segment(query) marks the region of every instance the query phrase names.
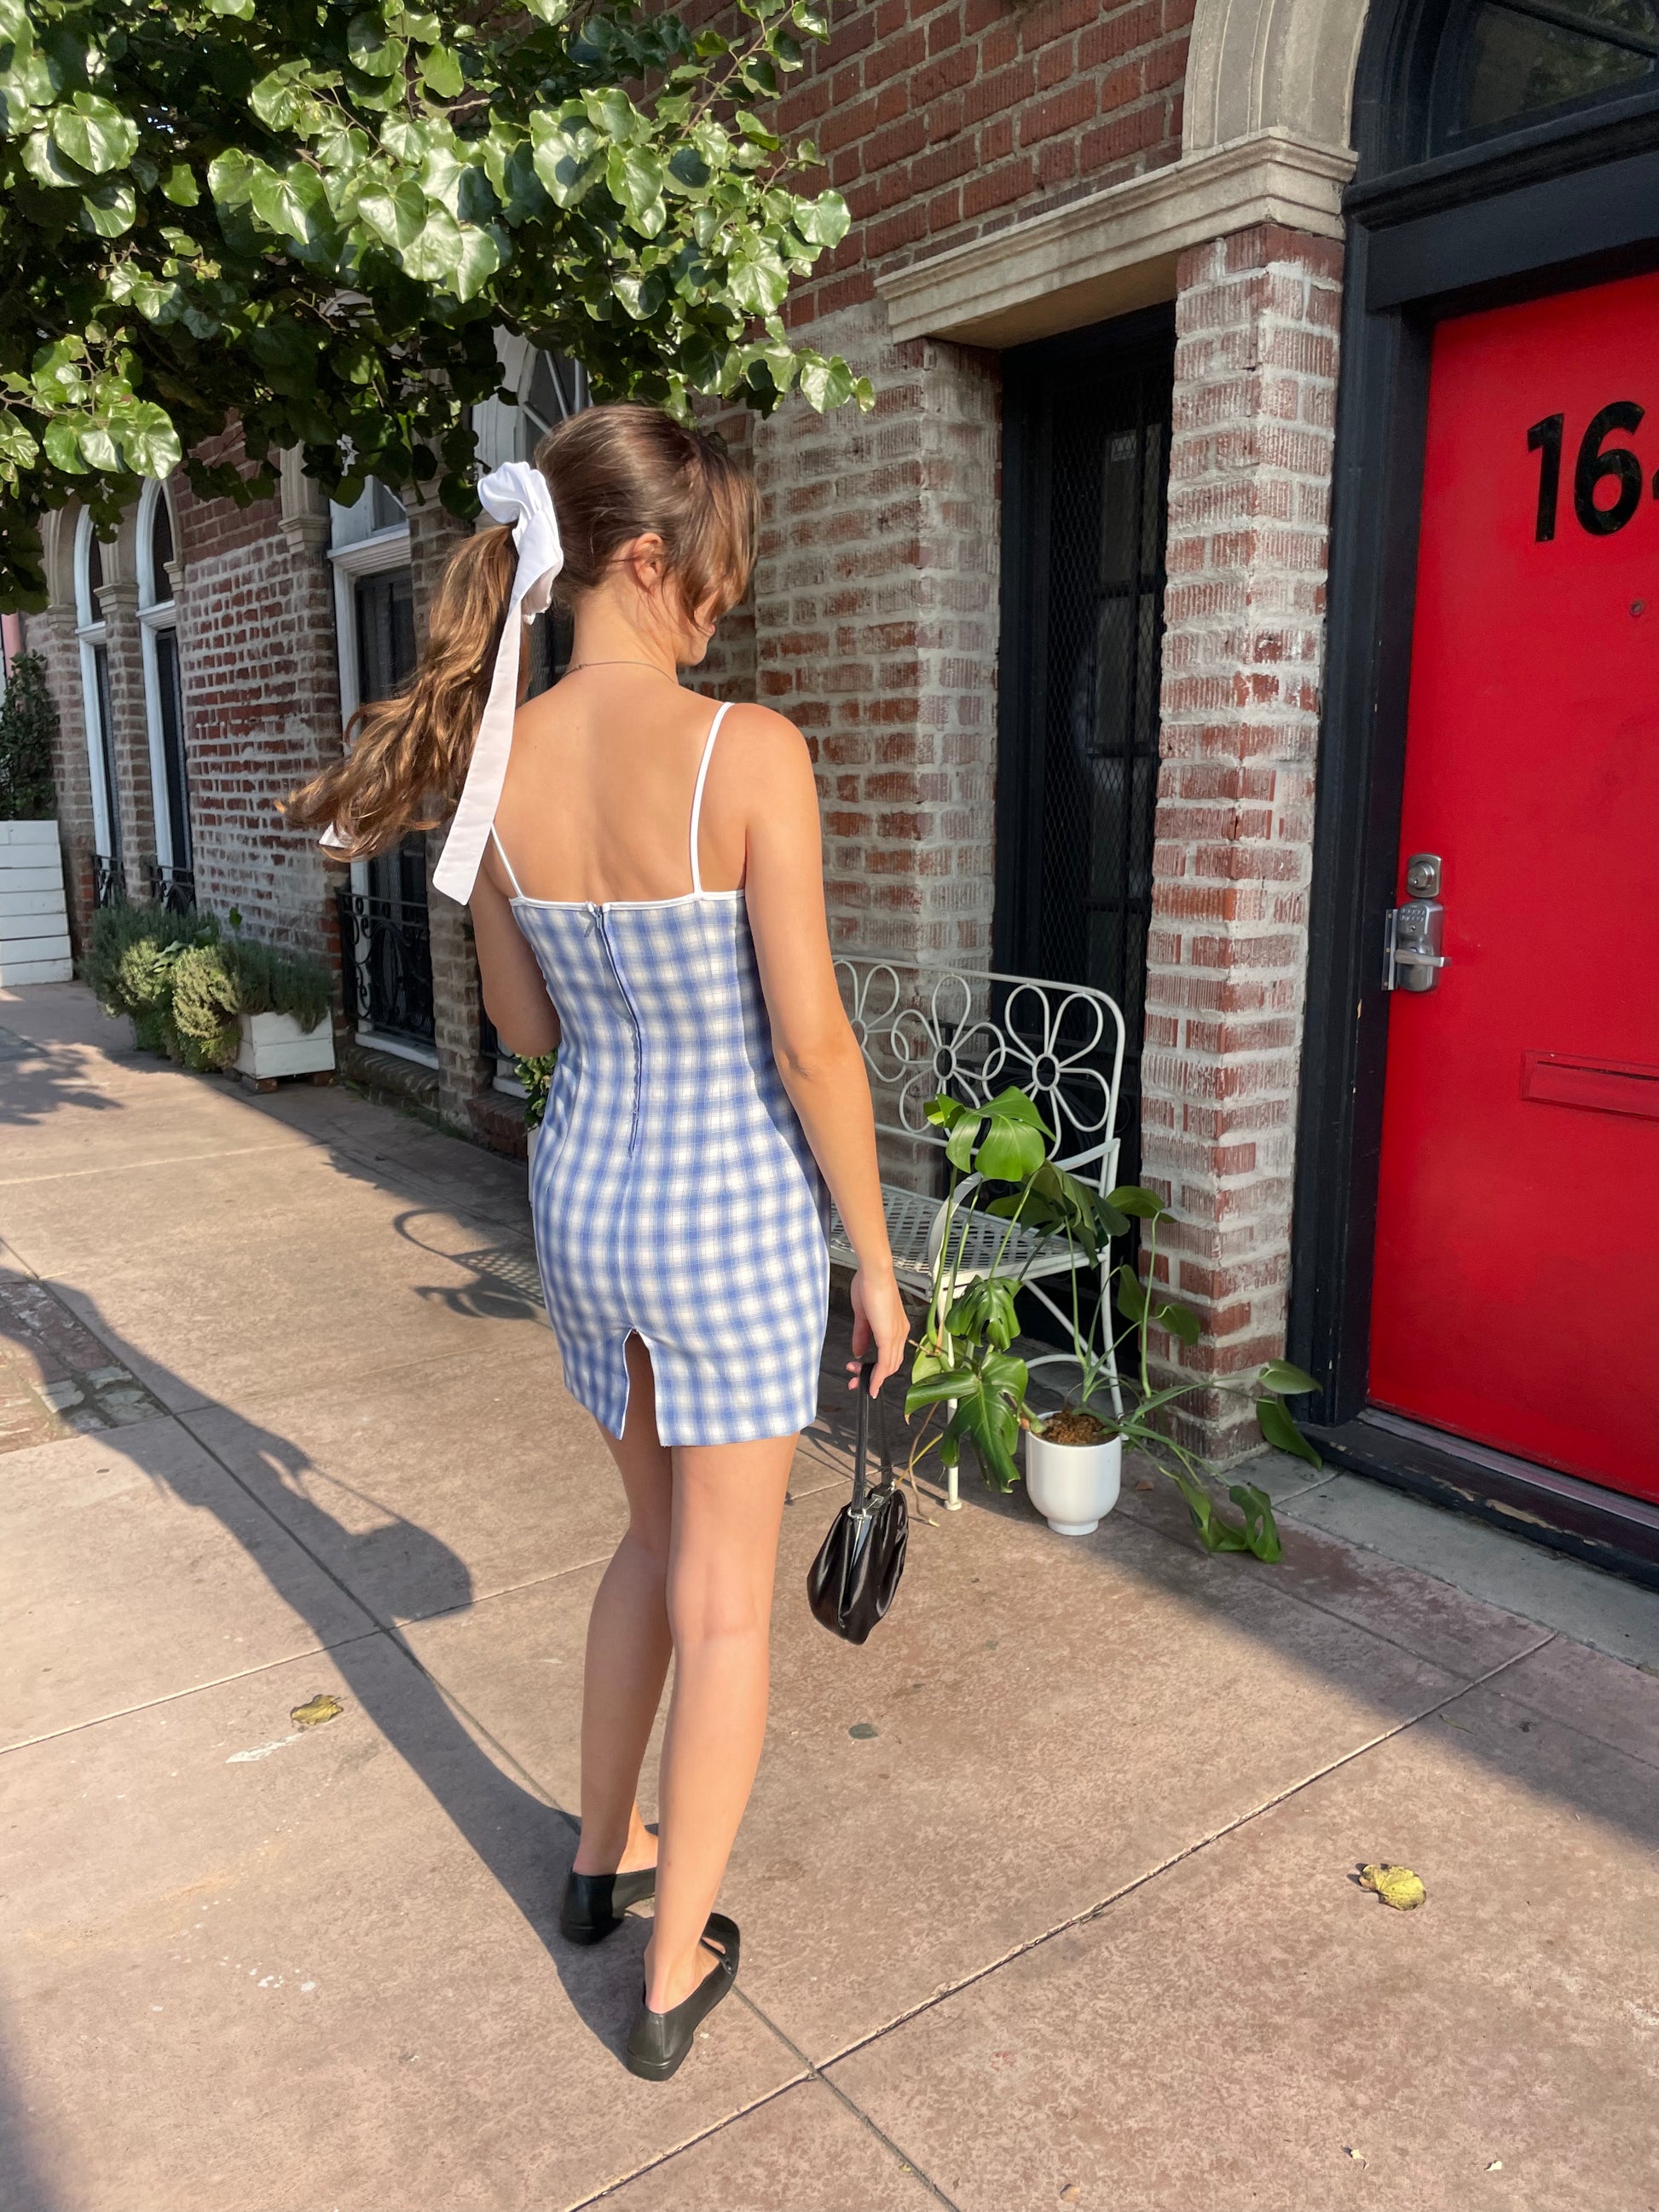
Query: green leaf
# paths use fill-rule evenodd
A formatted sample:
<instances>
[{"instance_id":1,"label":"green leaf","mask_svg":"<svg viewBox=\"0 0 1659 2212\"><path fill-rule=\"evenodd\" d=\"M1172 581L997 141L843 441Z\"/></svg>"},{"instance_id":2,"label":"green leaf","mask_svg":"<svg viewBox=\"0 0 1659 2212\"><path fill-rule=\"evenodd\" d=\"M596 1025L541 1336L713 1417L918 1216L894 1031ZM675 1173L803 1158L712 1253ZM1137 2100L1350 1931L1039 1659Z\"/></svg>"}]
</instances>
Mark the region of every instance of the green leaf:
<instances>
[{"instance_id":1,"label":"green leaf","mask_svg":"<svg viewBox=\"0 0 1659 2212\"><path fill-rule=\"evenodd\" d=\"M504 266L511 256L511 246L506 234L498 225L477 226L469 224L460 227L460 251L453 273L456 295L465 302L478 295L489 280Z\"/></svg>"},{"instance_id":2,"label":"green leaf","mask_svg":"<svg viewBox=\"0 0 1659 2212\"><path fill-rule=\"evenodd\" d=\"M465 77L459 53L452 47L434 45L423 58L421 66L422 82L428 93L435 98L446 100L457 99L465 88Z\"/></svg>"},{"instance_id":3,"label":"green leaf","mask_svg":"<svg viewBox=\"0 0 1659 2212\"><path fill-rule=\"evenodd\" d=\"M1156 1323L1188 1346L1197 1345L1201 1334L1201 1325L1199 1316L1190 1310L1173 1301L1164 1301L1158 1306L1153 1317Z\"/></svg>"},{"instance_id":4,"label":"green leaf","mask_svg":"<svg viewBox=\"0 0 1659 2212\"><path fill-rule=\"evenodd\" d=\"M1255 1409L1259 1429L1266 1442L1273 1448L1290 1453L1317 1469L1323 1468L1322 1459L1312 1443L1304 1437L1287 1409L1276 1397L1259 1400Z\"/></svg>"},{"instance_id":5,"label":"green leaf","mask_svg":"<svg viewBox=\"0 0 1659 2212\"><path fill-rule=\"evenodd\" d=\"M164 478L178 467L183 457L182 442L169 415L157 404L135 400L122 410L118 421L122 459L127 470L147 477Z\"/></svg>"},{"instance_id":6,"label":"green leaf","mask_svg":"<svg viewBox=\"0 0 1659 2212\"><path fill-rule=\"evenodd\" d=\"M1241 1482L1230 1486L1229 1496L1241 1510L1248 1547L1258 1559L1268 1563L1276 1563L1283 1559L1283 1548L1269 1497L1257 1486Z\"/></svg>"},{"instance_id":7,"label":"green leaf","mask_svg":"<svg viewBox=\"0 0 1659 2212\"><path fill-rule=\"evenodd\" d=\"M258 164L253 167L251 180L251 203L256 217L267 230L300 240L306 239L311 230L307 210L294 178Z\"/></svg>"},{"instance_id":8,"label":"green leaf","mask_svg":"<svg viewBox=\"0 0 1659 2212\"><path fill-rule=\"evenodd\" d=\"M428 204L419 185L406 180L390 189L380 188L364 193L358 202L357 212L362 220L385 242L401 250L410 246L421 235L428 220Z\"/></svg>"},{"instance_id":9,"label":"green leaf","mask_svg":"<svg viewBox=\"0 0 1659 2212\"><path fill-rule=\"evenodd\" d=\"M793 217L794 228L806 243L823 248L835 248L845 236L850 226L851 214L841 193L830 189L813 200L799 200Z\"/></svg>"},{"instance_id":10,"label":"green leaf","mask_svg":"<svg viewBox=\"0 0 1659 2212\"><path fill-rule=\"evenodd\" d=\"M659 206L664 180L664 167L654 154L642 148L617 146L608 155L605 169L606 187L611 198L632 217L639 219Z\"/></svg>"},{"instance_id":11,"label":"green leaf","mask_svg":"<svg viewBox=\"0 0 1659 2212\"><path fill-rule=\"evenodd\" d=\"M531 122L533 166L538 179L557 206L575 205L603 172L605 164L596 157L600 143L597 134L585 124L568 128L561 119L534 115Z\"/></svg>"},{"instance_id":12,"label":"green leaf","mask_svg":"<svg viewBox=\"0 0 1659 2212\"><path fill-rule=\"evenodd\" d=\"M86 474L87 465L81 453L81 434L85 424L85 417L57 416L46 422L42 441L46 456L56 468L74 475Z\"/></svg>"},{"instance_id":13,"label":"green leaf","mask_svg":"<svg viewBox=\"0 0 1659 2212\"><path fill-rule=\"evenodd\" d=\"M131 187L123 182L109 181L82 195L79 213L80 228L102 236L119 236L132 227L137 213L137 198Z\"/></svg>"},{"instance_id":14,"label":"green leaf","mask_svg":"<svg viewBox=\"0 0 1659 2212\"><path fill-rule=\"evenodd\" d=\"M365 9L352 16L347 26L346 44L354 67L372 77L391 77L398 72L404 65L406 47L404 40L388 36L384 20L377 14Z\"/></svg>"},{"instance_id":15,"label":"green leaf","mask_svg":"<svg viewBox=\"0 0 1659 2212\"><path fill-rule=\"evenodd\" d=\"M1139 1325L1148 1314L1148 1299L1135 1269L1127 1263L1121 1263L1115 1271L1115 1302L1119 1311L1127 1321Z\"/></svg>"},{"instance_id":16,"label":"green leaf","mask_svg":"<svg viewBox=\"0 0 1659 2212\"><path fill-rule=\"evenodd\" d=\"M1018 1181L1039 1170L1046 1157L1045 1141L1040 1129L1006 1118L996 1118L993 1121L978 1151L975 1164L980 1174L995 1181Z\"/></svg>"},{"instance_id":17,"label":"green leaf","mask_svg":"<svg viewBox=\"0 0 1659 2212\"><path fill-rule=\"evenodd\" d=\"M1166 1218L1167 1210L1154 1193L1139 1186L1120 1186L1109 1194L1107 1203L1121 1213L1139 1218L1154 1221Z\"/></svg>"},{"instance_id":18,"label":"green leaf","mask_svg":"<svg viewBox=\"0 0 1659 2212\"><path fill-rule=\"evenodd\" d=\"M964 1174L971 1171L973 1164L973 1151L984 1124L984 1117L981 1112L965 1110L952 1126L946 1146L946 1157L950 1163Z\"/></svg>"},{"instance_id":19,"label":"green leaf","mask_svg":"<svg viewBox=\"0 0 1659 2212\"><path fill-rule=\"evenodd\" d=\"M55 188L80 188L88 182L86 173L60 149L47 130L38 130L21 140L21 149L25 167L39 184Z\"/></svg>"},{"instance_id":20,"label":"green leaf","mask_svg":"<svg viewBox=\"0 0 1659 2212\"><path fill-rule=\"evenodd\" d=\"M40 451L38 441L24 422L9 410L0 408L0 461L15 467L29 468L34 464Z\"/></svg>"},{"instance_id":21,"label":"green leaf","mask_svg":"<svg viewBox=\"0 0 1659 2212\"><path fill-rule=\"evenodd\" d=\"M54 110L50 125L53 140L69 158L93 174L103 174L129 163L138 143L138 128L110 101L88 91L76 92L71 103Z\"/></svg>"},{"instance_id":22,"label":"green leaf","mask_svg":"<svg viewBox=\"0 0 1659 2212\"><path fill-rule=\"evenodd\" d=\"M950 1128L970 1109L948 1094L939 1094L928 1101L924 1109L925 1118L935 1127Z\"/></svg>"},{"instance_id":23,"label":"green leaf","mask_svg":"<svg viewBox=\"0 0 1659 2212\"><path fill-rule=\"evenodd\" d=\"M1258 1380L1263 1389L1282 1395L1301 1395L1316 1391L1319 1387L1314 1377L1285 1359L1274 1359L1266 1363L1261 1370Z\"/></svg>"},{"instance_id":24,"label":"green leaf","mask_svg":"<svg viewBox=\"0 0 1659 2212\"><path fill-rule=\"evenodd\" d=\"M618 87L609 87L600 91L591 91L584 95L584 105L587 116L596 130L614 144L627 144L641 136L643 119L637 113L626 92Z\"/></svg>"},{"instance_id":25,"label":"green leaf","mask_svg":"<svg viewBox=\"0 0 1659 2212\"><path fill-rule=\"evenodd\" d=\"M162 180L161 189L168 200L181 207L191 207L199 204L200 193L195 175L188 163L181 161L173 163Z\"/></svg>"}]
</instances>

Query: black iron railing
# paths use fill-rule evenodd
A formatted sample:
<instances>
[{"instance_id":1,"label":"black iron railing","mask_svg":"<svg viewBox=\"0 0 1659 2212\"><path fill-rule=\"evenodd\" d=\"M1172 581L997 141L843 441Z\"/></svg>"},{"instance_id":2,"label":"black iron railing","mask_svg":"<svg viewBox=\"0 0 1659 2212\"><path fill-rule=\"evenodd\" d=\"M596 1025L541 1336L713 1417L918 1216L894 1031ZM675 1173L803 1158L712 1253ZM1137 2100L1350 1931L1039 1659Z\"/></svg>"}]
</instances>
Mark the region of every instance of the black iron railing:
<instances>
[{"instance_id":1,"label":"black iron railing","mask_svg":"<svg viewBox=\"0 0 1659 2212\"><path fill-rule=\"evenodd\" d=\"M193 871L152 862L149 869L149 894L152 900L173 914L182 915L193 910L196 903L196 890Z\"/></svg>"},{"instance_id":2,"label":"black iron railing","mask_svg":"<svg viewBox=\"0 0 1659 2212\"><path fill-rule=\"evenodd\" d=\"M125 904L127 895L124 864L120 857L94 853L93 858L94 905L100 908Z\"/></svg>"},{"instance_id":3,"label":"black iron railing","mask_svg":"<svg viewBox=\"0 0 1659 2212\"><path fill-rule=\"evenodd\" d=\"M402 1042L432 1047L435 1036L429 929L426 916L418 910L343 887L337 894L341 935L346 1018Z\"/></svg>"}]
</instances>

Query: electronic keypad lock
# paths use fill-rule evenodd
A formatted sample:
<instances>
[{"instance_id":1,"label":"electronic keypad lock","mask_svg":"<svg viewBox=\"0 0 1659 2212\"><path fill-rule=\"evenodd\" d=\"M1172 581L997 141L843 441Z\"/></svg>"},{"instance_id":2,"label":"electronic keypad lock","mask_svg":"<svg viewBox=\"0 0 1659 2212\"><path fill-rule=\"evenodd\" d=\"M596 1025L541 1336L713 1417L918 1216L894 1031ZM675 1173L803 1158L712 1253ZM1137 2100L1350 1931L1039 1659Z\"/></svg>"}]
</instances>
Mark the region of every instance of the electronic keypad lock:
<instances>
[{"instance_id":1,"label":"electronic keypad lock","mask_svg":"<svg viewBox=\"0 0 1659 2212\"><path fill-rule=\"evenodd\" d=\"M1418 896L1389 911L1386 921L1383 988L1420 993L1437 988L1439 971L1450 963L1443 952L1444 908L1437 896L1441 883L1441 856L1419 853L1409 857L1406 870L1406 887Z\"/></svg>"}]
</instances>

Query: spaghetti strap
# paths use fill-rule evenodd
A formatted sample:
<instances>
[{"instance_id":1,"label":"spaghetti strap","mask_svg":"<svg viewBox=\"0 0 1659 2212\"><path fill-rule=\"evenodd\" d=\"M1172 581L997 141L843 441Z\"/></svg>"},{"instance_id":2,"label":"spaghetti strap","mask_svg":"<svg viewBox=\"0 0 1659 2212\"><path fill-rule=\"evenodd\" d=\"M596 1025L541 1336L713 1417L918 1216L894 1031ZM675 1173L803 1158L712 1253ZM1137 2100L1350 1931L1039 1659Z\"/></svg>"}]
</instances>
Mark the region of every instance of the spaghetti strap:
<instances>
[{"instance_id":1,"label":"spaghetti strap","mask_svg":"<svg viewBox=\"0 0 1659 2212\"><path fill-rule=\"evenodd\" d=\"M499 833L492 822L489 833L511 884L514 898L521 901L525 896Z\"/></svg>"},{"instance_id":2,"label":"spaghetti strap","mask_svg":"<svg viewBox=\"0 0 1659 2212\"><path fill-rule=\"evenodd\" d=\"M706 779L719 729L731 705L729 702L720 703L714 715L704 746L696 784L690 817L690 850L693 896L702 896L703 891L699 858L700 817Z\"/></svg>"}]
</instances>

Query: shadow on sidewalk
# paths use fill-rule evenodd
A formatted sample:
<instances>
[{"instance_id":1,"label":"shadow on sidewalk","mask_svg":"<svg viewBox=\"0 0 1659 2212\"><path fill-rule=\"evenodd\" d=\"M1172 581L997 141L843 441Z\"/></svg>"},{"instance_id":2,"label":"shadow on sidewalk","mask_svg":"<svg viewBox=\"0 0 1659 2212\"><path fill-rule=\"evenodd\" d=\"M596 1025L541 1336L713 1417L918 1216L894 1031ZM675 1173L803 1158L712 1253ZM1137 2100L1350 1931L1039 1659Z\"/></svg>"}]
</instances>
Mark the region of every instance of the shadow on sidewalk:
<instances>
[{"instance_id":1,"label":"shadow on sidewalk","mask_svg":"<svg viewBox=\"0 0 1659 2212\"><path fill-rule=\"evenodd\" d=\"M64 1109L104 1114L122 1112L122 1102L97 1089L89 1048L31 1038L13 1029L0 1025L0 1127L31 1127L46 1123Z\"/></svg>"},{"instance_id":2,"label":"shadow on sidewalk","mask_svg":"<svg viewBox=\"0 0 1659 2212\"><path fill-rule=\"evenodd\" d=\"M3 2056L0 2053L0 2212L58 2212L61 2199L49 2188L44 2178L41 2161L36 2156L27 2114Z\"/></svg>"},{"instance_id":3,"label":"shadow on sidewalk","mask_svg":"<svg viewBox=\"0 0 1659 2212\"><path fill-rule=\"evenodd\" d=\"M634 1917L597 1953L568 1944L557 1933L557 1904L574 1856L578 1829L574 1815L546 1799L499 1747L493 1753L417 1658L396 1625L398 1615L431 1619L472 1603L473 1581L465 1561L432 1533L375 1500L388 1521L367 1531L352 1531L310 1495L311 1478L323 1479L307 1453L291 1439L239 1413L239 1426L284 1497L280 1516L222 1460L191 1425L201 1405L173 1418L207 1457L307 1556L303 1567L293 1543L279 1541L246 1549L276 1595L312 1626L352 1698L429 1793L544 1945L577 2014L605 2045L619 2057L650 1923ZM111 1433L124 1455L186 1506L209 1513L241 1541L246 1527L225 1513L216 1486L181 1471L174 1454L164 1471L146 1464L145 1425ZM116 1360L200 1398L189 1383L124 1340L86 1293L72 1293L76 1310ZM318 1607L316 1569L346 1592L380 1632L338 1642L338 1609ZM618 1986L629 1993L619 2030ZM387 1646L400 1655L401 1664L386 1664Z\"/></svg>"}]
</instances>

